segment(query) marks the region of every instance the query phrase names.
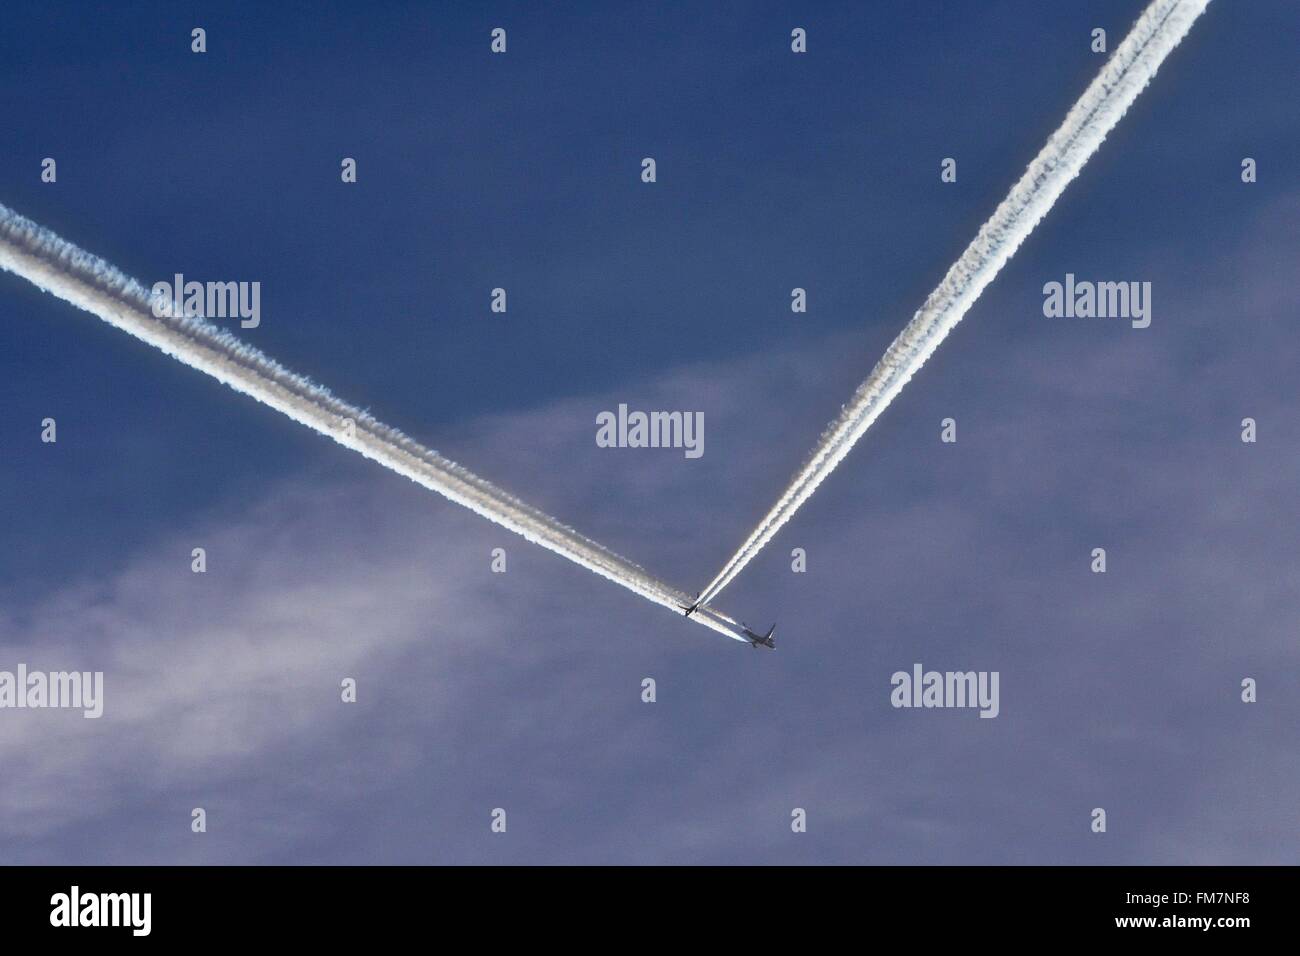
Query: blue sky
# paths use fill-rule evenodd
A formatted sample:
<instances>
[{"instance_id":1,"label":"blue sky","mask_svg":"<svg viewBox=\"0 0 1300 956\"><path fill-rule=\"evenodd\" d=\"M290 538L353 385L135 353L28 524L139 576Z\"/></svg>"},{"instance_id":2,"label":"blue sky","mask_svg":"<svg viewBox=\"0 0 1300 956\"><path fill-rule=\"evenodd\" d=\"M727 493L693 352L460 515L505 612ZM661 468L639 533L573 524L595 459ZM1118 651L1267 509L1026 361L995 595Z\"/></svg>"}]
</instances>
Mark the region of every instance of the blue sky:
<instances>
[{"instance_id":1,"label":"blue sky","mask_svg":"<svg viewBox=\"0 0 1300 956\"><path fill-rule=\"evenodd\" d=\"M752 624L779 622L780 650L757 655L686 624L348 453L14 278L2 276L0 664L105 670L106 717L0 711L0 858L16 862L503 862L1259 863L1295 861L1297 621L1296 229L1295 5L1217 1L1056 207L916 380L793 522L719 601ZM1141 3L987 4L562 5L136 5L104 10L19 2L0 41L0 200L148 283L173 275L262 282L262 326L241 334L269 354L683 587L699 588L729 554L1101 65L1088 32L1101 25L1117 45ZM1001 716L893 710L888 677L918 661L931 668L1001 671ZM1153 283L1153 325L1043 318L1041 287L1065 275ZM618 406L704 411L707 453L596 447L595 414ZM359 679L359 703L338 702L340 677ZM791 27L809 30L809 54L789 53ZM491 27L508 29L509 53L488 53ZM209 573L189 573L192 547L209 549ZM791 287L808 288L809 313L789 312ZM358 158L359 182L339 183L341 157ZM209 833L189 833L193 806L209 809ZM189 53L191 27L207 28L209 53ZM1088 572L1091 548L1108 549L1108 574ZM490 574L489 550L506 547L510 571ZM1244 676L1259 680L1259 704L1238 701ZM508 288L509 313L488 312L494 286ZM58 444L38 442L43 417L58 419ZM808 809L808 833L790 833L790 808ZM657 158L658 183L639 182L641 157ZM958 183L939 182L942 157L958 159ZM937 440L945 416L958 419L957 445ZM1108 833L1088 831L1094 806L1108 809ZM1259 182L1239 181L1243 156L1258 159ZM1239 442L1244 416L1258 419L1259 442ZM496 806L510 813L506 835L487 830ZM808 573L790 573L792 547L808 550ZM58 159L58 183L39 182L44 156ZM639 701L644 676L657 679L659 702Z\"/></svg>"}]
</instances>

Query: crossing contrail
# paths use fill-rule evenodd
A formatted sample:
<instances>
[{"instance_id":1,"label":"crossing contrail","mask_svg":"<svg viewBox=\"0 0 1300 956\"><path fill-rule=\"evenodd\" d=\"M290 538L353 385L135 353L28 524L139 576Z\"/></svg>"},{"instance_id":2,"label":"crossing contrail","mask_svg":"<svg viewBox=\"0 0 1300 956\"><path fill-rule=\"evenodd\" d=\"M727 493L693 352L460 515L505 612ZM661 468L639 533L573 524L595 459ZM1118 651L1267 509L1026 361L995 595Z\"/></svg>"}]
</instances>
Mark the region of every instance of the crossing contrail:
<instances>
[{"instance_id":1,"label":"crossing contrail","mask_svg":"<svg viewBox=\"0 0 1300 956\"><path fill-rule=\"evenodd\" d=\"M833 470L945 338L1048 211L1149 82L1169 53L1177 46L1210 0L1153 0L1002 203L892 344L820 439L810 456L759 524L698 598L709 603L758 553Z\"/></svg>"},{"instance_id":2,"label":"crossing contrail","mask_svg":"<svg viewBox=\"0 0 1300 956\"><path fill-rule=\"evenodd\" d=\"M357 408L333 396L328 390L293 372L199 316L156 315L149 291L113 266L0 204L0 266L204 373L407 478L653 602L676 611L694 602L688 595L652 577L646 571ZM689 619L742 642L731 617L703 606Z\"/></svg>"}]
</instances>

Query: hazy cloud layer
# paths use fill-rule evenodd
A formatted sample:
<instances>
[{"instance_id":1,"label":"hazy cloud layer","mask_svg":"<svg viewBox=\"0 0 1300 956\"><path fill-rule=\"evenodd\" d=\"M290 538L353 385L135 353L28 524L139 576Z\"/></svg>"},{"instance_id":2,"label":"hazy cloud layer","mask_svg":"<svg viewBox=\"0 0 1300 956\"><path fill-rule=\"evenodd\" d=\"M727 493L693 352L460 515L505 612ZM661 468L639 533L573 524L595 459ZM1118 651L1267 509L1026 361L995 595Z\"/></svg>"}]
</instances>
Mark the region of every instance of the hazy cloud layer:
<instances>
[{"instance_id":1,"label":"hazy cloud layer","mask_svg":"<svg viewBox=\"0 0 1300 956\"><path fill-rule=\"evenodd\" d=\"M284 482L247 505L229 501L129 557L109 580L72 582L11 606L0 627L1 665L105 670L106 716L97 721L58 711L0 712L0 839L11 862L546 862L1288 862L1295 858L1297 620L1300 615L1290 508L1300 471L1289 408L1296 380L1278 310L1296 304L1281 277L1242 296L1183 296L1168 270L1153 329L1109 328L1086 343L1047 333L1032 284L999 286L988 314L969 325L791 527L729 592L726 607L758 625L779 619L780 650L761 655L690 626L377 470L360 480ZM466 426L484 471L681 585L692 585L743 528L808 431L784 426L823 405L816 372L852 344L833 338L797 354L693 365L628 388ZM705 409L712 445L698 463L671 451L596 449L594 413L623 401ZM969 712L893 710L888 676L917 662L938 669L1000 670L1002 715L992 721ZM1262 250L1294 256L1284 202L1263 217L1253 245L1220 259L1226 281ZM995 375L978 363L978 339L1007 332L1011 358ZM1249 413L1261 423L1258 445L1239 442L1239 420ZM938 418L957 417L959 443L939 444ZM1259 680L1260 703L1239 703L1243 676ZM1088 833L1092 807L1108 809L1109 833ZM343 676L359 680L359 704L338 701ZM808 574L789 572L792 546L809 550ZM209 573L190 573L189 550L207 547ZM1106 546L1109 573L1090 574L1088 553ZM209 833L189 833L193 806L208 809ZM507 548L509 572L489 573L489 550ZM790 833L791 808L808 809L809 833ZM489 833L489 811L507 809L508 834ZM657 679L658 703L640 703L640 680ZM997 302L1031 318L998 323ZM1269 389L1241 384L1276 375ZM1189 360L1191 344L1215 347Z\"/></svg>"}]
</instances>

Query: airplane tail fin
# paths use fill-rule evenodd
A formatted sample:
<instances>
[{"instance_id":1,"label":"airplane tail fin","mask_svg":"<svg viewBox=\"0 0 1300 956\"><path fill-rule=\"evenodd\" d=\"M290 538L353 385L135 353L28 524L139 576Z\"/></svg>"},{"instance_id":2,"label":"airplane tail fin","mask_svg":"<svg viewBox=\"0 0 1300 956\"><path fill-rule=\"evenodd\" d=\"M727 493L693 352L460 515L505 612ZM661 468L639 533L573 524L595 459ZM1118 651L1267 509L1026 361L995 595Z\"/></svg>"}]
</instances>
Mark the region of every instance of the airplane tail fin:
<instances>
[{"instance_id":1,"label":"airplane tail fin","mask_svg":"<svg viewBox=\"0 0 1300 956\"><path fill-rule=\"evenodd\" d=\"M764 641L768 646L774 648L775 644L774 637L775 625L774 623L765 636Z\"/></svg>"}]
</instances>

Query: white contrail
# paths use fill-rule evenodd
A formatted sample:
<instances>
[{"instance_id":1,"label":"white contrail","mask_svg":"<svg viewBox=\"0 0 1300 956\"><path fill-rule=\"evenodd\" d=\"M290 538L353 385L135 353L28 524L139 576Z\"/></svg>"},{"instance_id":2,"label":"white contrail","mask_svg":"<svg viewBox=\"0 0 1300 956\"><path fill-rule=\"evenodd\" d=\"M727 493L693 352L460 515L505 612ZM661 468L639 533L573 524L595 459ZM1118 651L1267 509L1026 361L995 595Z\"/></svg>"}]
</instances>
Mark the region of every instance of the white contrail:
<instances>
[{"instance_id":1,"label":"white contrail","mask_svg":"<svg viewBox=\"0 0 1300 956\"><path fill-rule=\"evenodd\" d=\"M1162 62L1183 38L1210 0L1154 0L989 220L889 348L837 418L823 434L808 460L759 524L699 597L711 602L779 530L843 458L946 337L1048 211L1155 74Z\"/></svg>"},{"instance_id":2,"label":"white contrail","mask_svg":"<svg viewBox=\"0 0 1300 956\"><path fill-rule=\"evenodd\" d=\"M328 390L289 370L199 316L155 316L149 291L122 272L0 204L0 266L103 320L374 461L656 603L675 611L694 602L688 595L650 576L647 572L364 412L334 397ZM745 640L722 613L703 607L689 618L741 642Z\"/></svg>"}]
</instances>

